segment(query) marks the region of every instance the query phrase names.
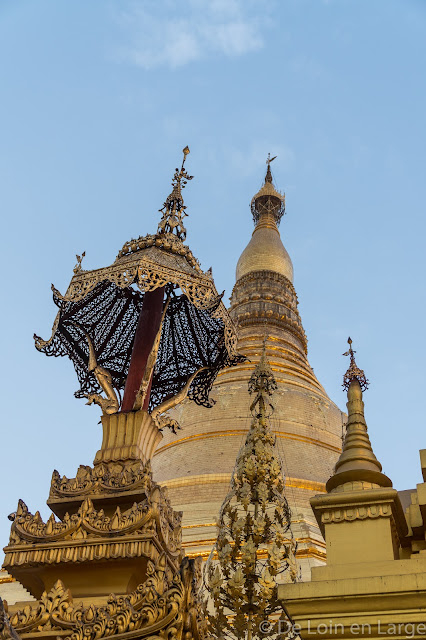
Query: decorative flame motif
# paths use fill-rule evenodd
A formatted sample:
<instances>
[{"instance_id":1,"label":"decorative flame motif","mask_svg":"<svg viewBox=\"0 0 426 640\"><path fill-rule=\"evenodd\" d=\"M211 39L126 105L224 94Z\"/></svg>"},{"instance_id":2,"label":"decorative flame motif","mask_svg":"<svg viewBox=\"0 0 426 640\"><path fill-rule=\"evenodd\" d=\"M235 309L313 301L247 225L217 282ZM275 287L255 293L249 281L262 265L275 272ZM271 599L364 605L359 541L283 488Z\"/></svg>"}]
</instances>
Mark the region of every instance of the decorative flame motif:
<instances>
[{"instance_id":1,"label":"decorative flame motif","mask_svg":"<svg viewBox=\"0 0 426 640\"><path fill-rule=\"evenodd\" d=\"M77 274L81 272L82 270L82 262L86 254L85 255L85 251L83 251L81 255L81 256L77 254L76 255L77 262L73 270L74 274Z\"/></svg>"},{"instance_id":2,"label":"decorative flame motif","mask_svg":"<svg viewBox=\"0 0 426 640\"><path fill-rule=\"evenodd\" d=\"M181 564L180 570L172 574L166 564L164 555L161 555L155 563L149 560L147 564L147 579L132 592L124 595L111 594L104 605L75 603L70 592L59 579L48 592L44 591L39 601L29 604L22 609L14 612L9 619L0 599L0 637L4 640L20 640L20 634L32 634L44 637L60 637L69 640L100 640L104 638L132 638L136 637L141 638L184 638L188 640L203 640L203 621L200 614L200 609L196 594L199 576L199 562L185 558Z\"/></svg>"},{"instance_id":3,"label":"decorative flame motif","mask_svg":"<svg viewBox=\"0 0 426 640\"><path fill-rule=\"evenodd\" d=\"M342 355L346 356L350 356L350 365L343 378L343 388L348 391L351 381L355 379L359 381L362 391L368 390L369 382L365 375L364 371L357 366L355 359L355 355L356 351L352 349L352 340L349 336L348 340L349 350Z\"/></svg>"},{"instance_id":4,"label":"decorative flame motif","mask_svg":"<svg viewBox=\"0 0 426 640\"><path fill-rule=\"evenodd\" d=\"M262 356L249 382L249 392L256 395L251 407L254 415L245 444L239 452L231 481L230 491L222 506L219 517L217 542L206 564L204 578L213 610L206 613L212 637L233 638L263 638L260 624L272 615L282 613L282 605L277 599L277 581L296 581L297 569L295 558L296 545L290 529L291 515L284 493L284 480L281 462L275 449L275 437L270 431L266 414L267 405L272 408L269 399L276 387L276 382L266 358L264 343ZM268 638L279 637L278 628L268 633Z\"/></svg>"},{"instance_id":5,"label":"decorative flame motif","mask_svg":"<svg viewBox=\"0 0 426 640\"><path fill-rule=\"evenodd\" d=\"M183 223L183 217L187 215L181 191L189 181L194 177L189 175L184 168L186 157L190 152L187 145L183 150L184 157L183 158L181 169L176 168L172 183L172 192L167 198L162 207L159 211L163 214L158 227L157 233L161 235L165 233L175 233L180 240L185 240L186 236L186 229Z\"/></svg>"}]
</instances>

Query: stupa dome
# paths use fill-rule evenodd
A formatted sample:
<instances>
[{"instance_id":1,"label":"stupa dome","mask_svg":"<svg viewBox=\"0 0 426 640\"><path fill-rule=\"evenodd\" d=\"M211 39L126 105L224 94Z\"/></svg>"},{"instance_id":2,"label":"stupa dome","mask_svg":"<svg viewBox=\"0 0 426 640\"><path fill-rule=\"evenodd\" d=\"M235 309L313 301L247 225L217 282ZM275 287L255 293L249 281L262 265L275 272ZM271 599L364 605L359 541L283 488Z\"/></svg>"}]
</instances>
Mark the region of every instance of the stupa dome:
<instances>
[{"instance_id":1,"label":"stupa dome","mask_svg":"<svg viewBox=\"0 0 426 640\"><path fill-rule=\"evenodd\" d=\"M280 236L274 216L270 213L266 213L261 215L249 243L239 258L236 269L236 281L251 272L266 270L275 272L284 276L293 282L293 267L291 259L281 240Z\"/></svg>"}]
</instances>

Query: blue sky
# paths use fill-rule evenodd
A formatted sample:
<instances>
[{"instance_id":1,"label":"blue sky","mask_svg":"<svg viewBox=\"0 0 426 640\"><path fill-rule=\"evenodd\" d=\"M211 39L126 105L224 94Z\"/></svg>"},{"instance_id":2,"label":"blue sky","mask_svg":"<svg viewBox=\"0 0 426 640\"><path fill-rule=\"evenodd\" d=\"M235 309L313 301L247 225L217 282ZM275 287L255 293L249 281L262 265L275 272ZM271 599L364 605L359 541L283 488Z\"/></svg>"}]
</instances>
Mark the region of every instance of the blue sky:
<instances>
[{"instance_id":1,"label":"blue sky","mask_svg":"<svg viewBox=\"0 0 426 640\"><path fill-rule=\"evenodd\" d=\"M90 464L101 442L98 409L72 397L78 381L68 360L46 358L34 350L32 335L49 336L55 312L49 283L64 292L72 275L76 254L86 250L85 268L109 265L126 239L154 231L175 168L187 143L192 151L186 163L194 178L186 189L188 243L205 270L212 265L217 288L229 297L234 283L236 261L251 235L250 199L262 183L267 152L278 156L273 165L275 184L286 192L287 214L281 224L282 238L293 260L302 318L309 340L309 361L332 399L344 408L341 380L348 362L342 356L348 335L353 338L358 360L372 383L366 397L366 414L374 450L397 489L412 487L421 480L418 450L426 446L424 410L425 356L424 324L426 125L426 4L420 0L188 0L184 3L161 0L72 0L0 0L0 176L0 205L3 219L1 340L3 372L0 541L6 544L10 524L5 516L16 508L18 497L44 516L52 469L73 478L79 464Z\"/></svg>"}]
</instances>

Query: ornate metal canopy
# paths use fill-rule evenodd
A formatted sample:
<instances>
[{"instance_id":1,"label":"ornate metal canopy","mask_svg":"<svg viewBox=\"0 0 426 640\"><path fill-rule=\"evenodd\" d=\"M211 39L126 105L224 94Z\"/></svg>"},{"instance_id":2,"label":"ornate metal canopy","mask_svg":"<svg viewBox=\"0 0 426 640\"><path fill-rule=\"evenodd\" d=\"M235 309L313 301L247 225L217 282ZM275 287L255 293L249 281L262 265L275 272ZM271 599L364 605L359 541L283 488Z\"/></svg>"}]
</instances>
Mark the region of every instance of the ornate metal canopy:
<instances>
[{"instance_id":1,"label":"ornate metal canopy","mask_svg":"<svg viewBox=\"0 0 426 640\"><path fill-rule=\"evenodd\" d=\"M149 411L180 392L188 384L188 396L202 406L212 406L209 394L215 377L222 367L236 364L244 359L236 353L236 336L234 326L215 287L211 274L204 273L191 251L183 242L185 232L181 218L185 210L181 193L181 182L192 178L183 170L183 162L180 173L177 169L172 184L173 190L162 208L162 219L156 234L133 239L125 244L112 265L94 270L82 270L82 257L78 256L74 274L64 296L52 286L54 302L59 308L50 339L44 340L35 335L35 345L38 350L50 356L68 355L73 363L81 386L74 395L79 398L84 397L101 405L105 412L113 413L119 410L120 400L116 399L114 390L120 393L126 384L138 322L146 294L164 286L167 299L153 355ZM101 390L105 391L110 401L91 400L98 397ZM185 147L184 160L189 151Z\"/></svg>"}]
</instances>

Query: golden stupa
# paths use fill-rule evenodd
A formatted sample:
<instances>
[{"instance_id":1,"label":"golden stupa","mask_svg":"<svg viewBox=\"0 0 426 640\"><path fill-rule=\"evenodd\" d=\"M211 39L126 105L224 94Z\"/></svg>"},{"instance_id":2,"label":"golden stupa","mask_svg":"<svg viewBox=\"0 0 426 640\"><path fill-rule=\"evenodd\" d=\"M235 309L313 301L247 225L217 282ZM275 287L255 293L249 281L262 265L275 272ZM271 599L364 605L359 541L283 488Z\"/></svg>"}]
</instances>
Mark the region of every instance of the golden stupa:
<instances>
[{"instance_id":1,"label":"golden stupa","mask_svg":"<svg viewBox=\"0 0 426 640\"><path fill-rule=\"evenodd\" d=\"M81 465L72 479L53 471L48 501L52 514L44 523L39 512L32 513L21 499L13 514L0 583L0 640L258 640L288 638L423 638L426 634L426 449L419 452L423 479L414 490L397 492L374 453L364 414L363 392L369 385L363 370L358 367L349 338L350 365L342 381L347 393L347 418L329 398L308 364L306 339L297 307L291 260L280 239L278 225L284 212L284 196L274 188L269 157L265 183L250 203L256 229L237 266L237 277L228 314L208 272L204 273L184 241L182 188L190 178L184 168L187 146L181 168L176 170L157 232L127 242L112 265L93 270L83 270L80 255L65 296L53 290L58 312L49 341L35 336L36 349L50 355L65 355L64 343L81 385L76 395L100 406L103 440L91 466ZM217 402L209 409L211 387Z\"/></svg>"},{"instance_id":2,"label":"golden stupa","mask_svg":"<svg viewBox=\"0 0 426 640\"><path fill-rule=\"evenodd\" d=\"M274 188L269 160L264 185L252 199L251 206L255 227L251 239L239 259L236 270L236 283L232 292L229 312L238 328L238 352L244 354L249 360L219 372L212 393L216 403L210 410L185 401L177 410L177 418L183 429L176 434L166 433L153 458L153 471L158 482L167 488L173 507L183 512L183 540L186 553L191 556L202 554L206 558L214 542L216 517L226 493L237 454L249 428L247 383L255 365L259 360L265 335L269 336L267 346L267 356L274 372L278 387L274 400L275 410L272 421L280 453L284 460L288 500L292 513L292 527L298 543L298 555L304 580L309 577L311 568L325 562L325 545L309 504L310 497L326 490L325 484L330 476L341 449L342 426L345 416L331 400L317 379L307 359L307 341L298 310L298 300L293 284L293 265L281 239L278 226L284 211L285 197Z\"/></svg>"}]
</instances>

